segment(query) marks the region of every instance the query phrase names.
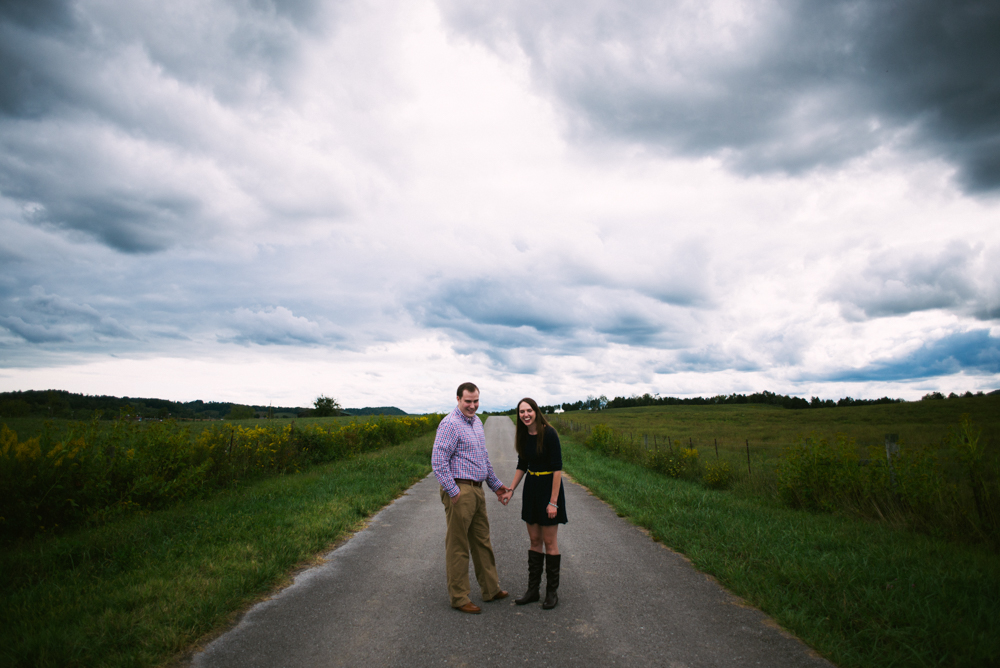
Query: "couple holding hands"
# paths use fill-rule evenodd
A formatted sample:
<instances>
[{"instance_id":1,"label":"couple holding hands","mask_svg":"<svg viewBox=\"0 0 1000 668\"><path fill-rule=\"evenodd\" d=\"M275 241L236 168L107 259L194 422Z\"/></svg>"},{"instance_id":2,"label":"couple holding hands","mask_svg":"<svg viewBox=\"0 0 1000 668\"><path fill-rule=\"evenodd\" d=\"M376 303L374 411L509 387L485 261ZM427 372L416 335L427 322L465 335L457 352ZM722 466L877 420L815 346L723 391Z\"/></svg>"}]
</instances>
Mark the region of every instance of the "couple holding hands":
<instances>
[{"instance_id":1,"label":"couple holding hands","mask_svg":"<svg viewBox=\"0 0 1000 668\"><path fill-rule=\"evenodd\" d=\"M482 422L475 416L479 406L479 389L472 383L463 383L457 390L458 405L438 426L432 454L432 468L439 483L447 521L446 544L446 569L451 606L462 612L477 614L482 610L470 600L468 568L470 553L485 602L505 599L509 593L500 588L490 534L483 483L487 485L506 506L518 485L524 480L522 515L529 537L527 592L514 602L519 605L538 601L543 569L546 574L546 595L542 607L548 610L557 606L560 564L557 536L558 525L567 521L561 478L562 461L558 435L545 419L534 400L526 397L518 403L515 446L519 458L511 487L506 487L494 473L486 448Z\"/></svg>"}]
</instances>

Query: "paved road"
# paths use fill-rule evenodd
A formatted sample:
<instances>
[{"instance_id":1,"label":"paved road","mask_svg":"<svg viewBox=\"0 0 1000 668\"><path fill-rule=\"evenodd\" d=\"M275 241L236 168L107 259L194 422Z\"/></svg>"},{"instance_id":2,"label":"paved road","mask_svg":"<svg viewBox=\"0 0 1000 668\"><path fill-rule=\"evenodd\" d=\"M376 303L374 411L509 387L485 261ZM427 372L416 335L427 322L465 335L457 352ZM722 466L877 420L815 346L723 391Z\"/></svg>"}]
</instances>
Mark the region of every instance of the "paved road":
<instances>
[{"instance_id":1,"label":"paved road","mask_svg":"<svg viewBox=\"0 0 1000 668\"><path fill-rule=\"evenodd\" d=\"M456 666L529 664L535 666L666 666L673 668L760 666L779 668L832 666L797 640L786 635L764 614L748 607L691 567L685 559L656 543L579 486L569 482L565 491L569 523L560 528L560 547L563 554L560 602L556 609L544 612L538 604L515 606L512 599L526 588L528 539L520 515L520 492L506 508L490 497L490 520L501 585L515 595L504 601L482 604L473 575L473 601L483 606L482 615L466 615L450 609L445 583L444 560L444 513L436 480L431 474L374 517L366 529L326 556L325 563L300 574L291 586L251 609L237 626L193 657L194 667ZM487 444L499 478L510 483L516 462L511 421L493 416L487 420Z\"/></svg>"}]
</instances>

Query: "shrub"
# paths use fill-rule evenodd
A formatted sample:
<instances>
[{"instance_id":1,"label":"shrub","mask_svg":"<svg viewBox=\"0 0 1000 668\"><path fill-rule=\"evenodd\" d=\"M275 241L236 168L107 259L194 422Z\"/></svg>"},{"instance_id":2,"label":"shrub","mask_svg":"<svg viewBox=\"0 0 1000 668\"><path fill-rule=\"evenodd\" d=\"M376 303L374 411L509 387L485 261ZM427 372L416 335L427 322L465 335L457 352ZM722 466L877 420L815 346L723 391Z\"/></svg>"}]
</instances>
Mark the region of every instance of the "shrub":
<instances>
[{"instance_id":1,"label":"shrub","mask_svg":"<svg viewBox=\"0 0 1000 668\"><path fill-rule=\"evenodd\" d=\"M609 426L602 424L598 424L594 426L586 440L586 446L606 455L613 456L619 450L618 443L620 438Z\"/></svg>"},{"instance_id":2,"label":"shrub","mask_svg":"<svg viewBox=\"0 0 1000 668\"><path fill-rule=\"evenodd\" d=\"M385 418L339 425L298 427L260 424L249 427L231 424L212 426L193 439L189 430L171 422L142 424L125 417L110 423L71 423L65 433L57 434L49 422L40 436L21 441L5 424L0 429L0 536L25 536L54 528L101 521L113 515L139 508L160 508L185 498L195 498L207 492L261 476L298 471L313 464L340 459L405 441L437 428L441 416Z\"/></svg>"},{"instance_id":3,"label":"shrub","mask_svg":"<svg viewBox=\"0 0 1000 668\"><path fill-rule=\"evenodd\" d=\"M695 448L682 448L676 453L664 450L655 451L647 456L646 467L674 478L694 480L699 479L701 470L698 452Z\"/></svg>"},{"instance_id":4,"label":"shrub","mask_svg":"<svg viewBox=\"0 0 1000 668\"><path fill-rule=\"evenodd\" d=\"M786 449L778 469L778 488L781 499L790 506L816 510L831 511L846 503L858 503L865 487L858 449L854 441L838 434L832 444L825 438L809 437Z\"/></svg>"},{"instance_id":5,"label":"shrub","mask_svg":"<svg viewBox=\"0 0 1000 668\"><path fill-rule=\"evenodd\" d=\"M883 448L874 446L862 451L851 439L838 435L833 442L814 437L805 438L785 451L778 469L778 488L780 497L788 506L829 512L838 510L875 519L889 519L929 534L966 541L1000 544L1000 498L996 468L987 464L979 441L980 431L964 416L943 448L907 446L902 443L890 463Z\"/></svg>"},{"instance_id":6,"label":"shrub","mask_svg":"<svg viewBox=\"0 0 1000 668\"><path fill-rule=\"evenodd\" d=\"M722 490L727 489L731 486L733 479L733 474L727 461L722 460L708 463L705 466L705 471L702 477L702 483L706 488Z\"/></svg>"}]
</instances>

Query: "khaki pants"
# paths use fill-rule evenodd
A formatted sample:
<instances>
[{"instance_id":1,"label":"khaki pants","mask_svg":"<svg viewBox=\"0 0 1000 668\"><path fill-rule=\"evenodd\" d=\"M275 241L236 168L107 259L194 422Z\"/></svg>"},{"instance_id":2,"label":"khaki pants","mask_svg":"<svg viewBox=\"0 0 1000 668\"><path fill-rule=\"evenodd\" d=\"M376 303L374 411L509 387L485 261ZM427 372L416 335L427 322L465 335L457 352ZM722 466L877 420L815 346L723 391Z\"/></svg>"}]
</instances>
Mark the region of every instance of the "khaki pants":
<instances>
[{"instance_id":1,"label":"khaki pants","mask_svg":"<svg viewBox=\"0 0 1000 668\"><path fill-rule=\"evenodd\" d=\"M476 575L484 601L488 601L501 591L499 585L495 559L490 540L490 531L486 508L486 500L483 488L459 482L460 493L459 500L455 504L442 487L440 493L445 509L447 525L446 542L446 566L449 594L452 607L460 607L470 602L469 557L471 553Z\"/></svg>"}]
</instances>

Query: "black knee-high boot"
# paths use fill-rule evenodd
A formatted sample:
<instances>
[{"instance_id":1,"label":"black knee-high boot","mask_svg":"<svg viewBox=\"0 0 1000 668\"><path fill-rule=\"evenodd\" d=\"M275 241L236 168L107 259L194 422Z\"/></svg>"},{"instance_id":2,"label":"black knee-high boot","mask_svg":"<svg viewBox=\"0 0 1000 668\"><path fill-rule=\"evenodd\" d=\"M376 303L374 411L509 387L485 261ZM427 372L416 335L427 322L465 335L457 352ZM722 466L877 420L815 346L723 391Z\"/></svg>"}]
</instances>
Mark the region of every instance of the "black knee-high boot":
<instances>
[{"instance_id":1,"label":"black knee-high boot","mask_svg":"<svg viewBox=\"0 0 1000 668\"><path fill-rule=\"evenodd\" d=\"M527 590L523 596L515 600L516 605L522 605L540 600L539 590L542 576L545 554L529 550L528 565L528 585Z\"/></svg>"},{"instance_id":2,"label":"black knee-high boot","mask_svg":"<svg viewBox=\"0 0 1000 668\"><path fill-rule=\"evenodd\" d=\"M546 596L542 606L543 609L551 609L557 606L558 601L557 590L559 586L561 554L553 555L545 554L546 566Z\"/></svg>"}]
</instances>

